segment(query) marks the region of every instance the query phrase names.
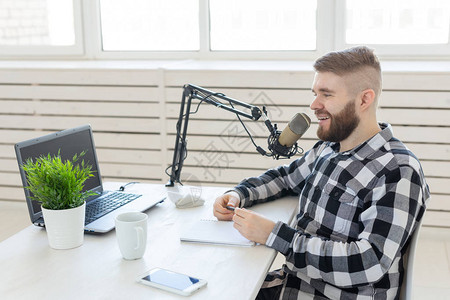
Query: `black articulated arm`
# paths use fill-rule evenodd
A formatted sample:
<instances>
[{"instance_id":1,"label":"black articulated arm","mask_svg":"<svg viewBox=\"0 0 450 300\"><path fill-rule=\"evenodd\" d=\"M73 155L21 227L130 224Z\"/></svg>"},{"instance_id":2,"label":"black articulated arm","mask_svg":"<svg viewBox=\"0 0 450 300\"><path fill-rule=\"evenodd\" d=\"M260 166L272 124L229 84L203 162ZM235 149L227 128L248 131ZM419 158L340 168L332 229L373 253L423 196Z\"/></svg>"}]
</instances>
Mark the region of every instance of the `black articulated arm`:
<instances>
[{"instance_id":1,"label":"black articulated arm","mask_svg":"<svg viewBox=\"0 0 450 300\"><path fill-rule=\"evenodd\" d=\"M229 97L221 93L217 93L192 84L188 84L183 87L183 91L178 120L176 126L176 137L175 146L172 164L168 169L171 168L170 178L166 186L174 186L175 182L181 183L180 180L181 170L183 166L183 163L187 155L187 149L186 140L189 118L190 114L197 112L198 109L201 103L207 103L222 109L236 114L243 117L256 121L264 114L258 107ZM200 100L196 110L191 112L192 99ZM233 106L239 106L250 111L246 112L237 109ZM257 151L264 155L260 150ZM264 113L265 119L267 117Z\"/></svg>"}]
</instances>

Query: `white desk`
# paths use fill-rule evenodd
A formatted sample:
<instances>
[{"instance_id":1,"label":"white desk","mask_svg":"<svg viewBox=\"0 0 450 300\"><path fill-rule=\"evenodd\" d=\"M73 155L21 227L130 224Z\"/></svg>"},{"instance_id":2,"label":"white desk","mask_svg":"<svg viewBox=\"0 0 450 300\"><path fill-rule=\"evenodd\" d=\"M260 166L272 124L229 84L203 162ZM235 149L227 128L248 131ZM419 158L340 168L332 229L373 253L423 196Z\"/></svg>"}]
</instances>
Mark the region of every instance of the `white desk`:
<instances>
[{"instance_id":1,"label":"white desk","mask_svg":"<svg viewBox=\"0 0 450 300\"><path fill-rule=\"evenodd\" d=\"M140 274L154 267L161 267L208 280L208 285L195 293L189 299L254 299L265 276L276 254L274 250L261 245L249 248L241 247L207 245L179 242L179 231L193 221L205 217L212 216L212 204L215 198L227 189L221 188L202 187L202 195L208 200L203 207L184 209L178 209L168 200L147 211L149 218L147 249L143 259L129 261L123 260L118 248L114 231L103 235L86 235L83 246L69 250L54 250L49 247L45 230L32 225L6 240L0 243L0 298L4 300L35 299L159 299L185 299L187 298L136 283L135 278ZM255 206L254 210L289 223L295 214L298 201L296 197L288 197L271 203ZM140 184L128 187L126 191L151 193L157 189L165 189L163 185ZM109 183L104 186L111 189L120 187L119 183Z\"/></svg>"}]
</instances>

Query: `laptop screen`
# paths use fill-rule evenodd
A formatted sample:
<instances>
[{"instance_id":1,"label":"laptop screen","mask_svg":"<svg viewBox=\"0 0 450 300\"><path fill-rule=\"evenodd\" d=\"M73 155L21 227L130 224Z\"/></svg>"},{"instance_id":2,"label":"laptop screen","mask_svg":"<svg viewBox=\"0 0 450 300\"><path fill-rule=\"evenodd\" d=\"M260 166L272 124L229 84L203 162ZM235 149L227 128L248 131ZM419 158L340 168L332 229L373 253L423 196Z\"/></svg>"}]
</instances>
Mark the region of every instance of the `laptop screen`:
<instances>
[{"instance_id":1,"label":"laptop screen","mask_svg":"<svg viewBox=\"0 0 450 300\"><path fill-rule=\"evenodd\" d=\"M25 173L20 167L29 158L36 158L43 155L57 155L59 150L62 160L72 159L75 154L80 154L83 150L87 153L78 161L84 160L85 164L91 165L94 176L90 178L85 182L84 191L93 189L97 192L102 192L101 180L97 164L97 159L93 140L92 131L90 125L86 125L80 127L66 130L16 144L16 152L23 184L26 185ZM27 202L31 201L33 213L35 214L41 211L40 202L29 200L30 192L25 188L25 193L27 198Z\"/></svg>"}]
</instances>

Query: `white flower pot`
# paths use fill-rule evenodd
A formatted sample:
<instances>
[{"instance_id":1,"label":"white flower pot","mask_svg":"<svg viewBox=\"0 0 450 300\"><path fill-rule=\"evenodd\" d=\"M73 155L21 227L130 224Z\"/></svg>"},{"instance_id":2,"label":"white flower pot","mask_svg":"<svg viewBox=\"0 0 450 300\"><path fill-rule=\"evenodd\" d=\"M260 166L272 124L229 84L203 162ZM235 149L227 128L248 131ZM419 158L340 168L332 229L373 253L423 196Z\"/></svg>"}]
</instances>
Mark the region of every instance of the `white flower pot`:
<instances>
[{"instance_id":1,"label":"white flower pot","mask_svg":"<svg viewBox=\"0 0 450 300\"><path fill-rule=\"evenodd\" d=\"M42 211L50 247L54 249L69 249L78 247L82 245L84 240L85 207L87 203L83 203L83 205L75 208L63 210L51 210L42 208Z\"/></svg>"}]
</instances>

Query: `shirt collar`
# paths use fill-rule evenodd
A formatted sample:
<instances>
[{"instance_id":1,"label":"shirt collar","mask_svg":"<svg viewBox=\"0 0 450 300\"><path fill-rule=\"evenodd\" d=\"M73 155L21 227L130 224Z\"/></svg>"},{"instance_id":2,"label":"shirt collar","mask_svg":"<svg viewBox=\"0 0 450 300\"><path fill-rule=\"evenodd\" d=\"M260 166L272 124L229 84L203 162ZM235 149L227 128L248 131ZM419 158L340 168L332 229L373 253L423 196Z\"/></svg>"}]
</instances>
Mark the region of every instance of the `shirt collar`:
<instances>
[{"instance_id":1,"label":"shirt collar","mask_svg":"<svg viewBox=\"0 0 450 300\"><path fill-rule=\"evenodd\" d=\"M387 123L379 123L381 131L366 141L352 149L339 154L344 155L353 156L360 160L364 159L384 146L387 142L393 138L393 133L392 126ZM331 143L330 145L335 152L339 151L339 143Z\"/></svg>"}]
</instances>

